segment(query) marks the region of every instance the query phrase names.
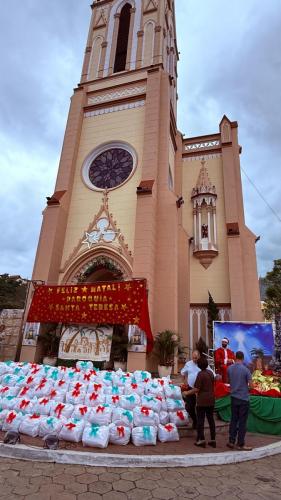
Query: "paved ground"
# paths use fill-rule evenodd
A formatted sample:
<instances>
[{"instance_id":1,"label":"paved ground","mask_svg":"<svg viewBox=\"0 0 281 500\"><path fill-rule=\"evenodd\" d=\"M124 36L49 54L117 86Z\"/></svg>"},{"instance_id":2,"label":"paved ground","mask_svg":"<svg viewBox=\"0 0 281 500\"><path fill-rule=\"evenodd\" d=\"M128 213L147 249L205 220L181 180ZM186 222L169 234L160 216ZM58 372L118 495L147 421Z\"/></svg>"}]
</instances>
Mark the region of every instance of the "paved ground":
<instances>
[{"instance_id":1,"label":"paved ground","mask_svg":"<svg viewBox=\"0 0 281 500\"><path fill-rule=\"evenodd\" d=\"M34 462L0 459L0 499L14 500L112 500L181 499L185 498L203 500L213 498L224 500L280 500L281 482L280 470L281 466L281 455L257 461L219 467L215 466L201 468L141 469L96 468Z\"/></svg>"}]
</instances>

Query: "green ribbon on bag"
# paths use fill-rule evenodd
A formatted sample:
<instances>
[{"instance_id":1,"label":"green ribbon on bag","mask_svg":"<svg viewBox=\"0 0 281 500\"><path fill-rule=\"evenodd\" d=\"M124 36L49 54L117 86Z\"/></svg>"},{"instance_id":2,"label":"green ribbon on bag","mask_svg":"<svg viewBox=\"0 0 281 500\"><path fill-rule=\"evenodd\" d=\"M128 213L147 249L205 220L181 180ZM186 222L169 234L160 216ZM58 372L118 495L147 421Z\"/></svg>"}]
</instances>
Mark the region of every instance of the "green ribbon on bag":
<instances>
[{"instance_id":1,"label":"green ribbon on bag","mask_svg":"<svg viewBox=\"0 0 281 500\"><path fill-rule=\"evenodd\" d=\"M58 377L58 370L54 370L52 373L50 378L56 381L57 381Z\"/></svg>"},{"instance_id":2,"label":"green ribbon on bag","mask_svg":"<svg viewBox=\"0 0 281 500\"><path fill-rule=\"evenodd\" d=\"M143 427L143 433L144 439L148 440L151 439L151 431L150 427Z\"/></svg>"},{"instance_id":3,"label":"green ribbon on bag","mask_svg":"<svg viewBox=\"0 0 281 500\"><path fill-rule=\"evenodd\" d=\"M182 401L180 400L174 400L174 401L176 405L176 406L181 407L182 405Z\"/></svg>"},{"instance_id":4,"label":"green ribbon on bag","mask_svg":"<svg viewBox=\"0 0 281 500\"><path fill-rule=\"evenodd\" d=\"M48 418L46 422L48 426L49 425L52 429L54 426L54 417L49 417L51 418Z\"/></svg>"},{"instance_id":5,"label":"green ribbon on bag","mask_svg":"<svg viewBox=\"0 0 281 500\"><path fill-rule=\"evenodd\" d=\"M125 411L121 414L127 417L129 422L132 422L133 420L133 416L131 412L127 410L128 411Z\"/></svg>"},{"instance_id":6,"label":"green ribbon on bag","mask_svg":"<svg viewBox=\"0 0 281 500\"><path fill-rule=\"evenodd\" d=\"M119 387L117 386L113 386L112 389L112 394L119 394Z\"/></svg>"},{"instance_id":7,"label":"green ribbon on bag","mask_svg":"<svg viewBox=\"0 0 281 500\"><path fill-rule=\"evenodd\" d=\"M133 395L129 396L126 396L126 400L130 402L130 403L134 403L135 401L135 396Z\"/></svg>"},{"instance_id":8,"label":"green ribbon on bag","mask_svg":"<svg viewBox=\"0 0 281 500\"><path fill-rule=\"evenodd\" d=\"M92 436L96 437L98 433L99 429L100 426L97 424L93 424L92 423L91 428L90 436Z\"/></svg>"}]
</instances>

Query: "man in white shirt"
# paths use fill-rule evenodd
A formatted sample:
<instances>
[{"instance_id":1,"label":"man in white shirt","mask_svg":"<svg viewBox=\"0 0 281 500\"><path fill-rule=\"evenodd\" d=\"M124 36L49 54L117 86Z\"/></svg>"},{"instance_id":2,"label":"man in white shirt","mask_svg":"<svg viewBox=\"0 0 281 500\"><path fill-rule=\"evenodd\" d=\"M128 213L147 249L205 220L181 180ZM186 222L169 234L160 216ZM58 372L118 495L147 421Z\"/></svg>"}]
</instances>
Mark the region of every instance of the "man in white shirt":
<instances>
[{"instance_id":1,"label":"man in white shirt","mask_svg":"<svg viewBox=\"0 0 281 500\"><path fill-rule=\"evenodd\" d=\"M199 366L198 368L197 362L200 356L199 351L195 350L192 353L192 359L185 364L181 371L181 375L185 377L187 386L188 386L188 390L193 389L194 387L197 376L200 371ZM194 394L185 397L186 409L189 415L192 420L192 426L195 430L197 426L196 405L196 394Z\"/></svg>"},{"instance_id":2,"label":"man in white shirt","mask_svg":"<svg viewBox=\"0 0 281 500\"><path fill-rule=\"evenodd\" d=\"M199 357L200 359L200 354L198 350L194 350L192 353L192 359L185 364L181 371L181 375L186 378L186 384L188 387L188 391L194 388L195 383L198 373L201 371L197 364ZM193 395L185 396L186 409L189 415L192 420L192 424L193 430L197 428L196 402L196 394L191 394ZM212 371L215 377L215 374L212 369L208 366L208 370Z\"/></svg>"}]
</instances>

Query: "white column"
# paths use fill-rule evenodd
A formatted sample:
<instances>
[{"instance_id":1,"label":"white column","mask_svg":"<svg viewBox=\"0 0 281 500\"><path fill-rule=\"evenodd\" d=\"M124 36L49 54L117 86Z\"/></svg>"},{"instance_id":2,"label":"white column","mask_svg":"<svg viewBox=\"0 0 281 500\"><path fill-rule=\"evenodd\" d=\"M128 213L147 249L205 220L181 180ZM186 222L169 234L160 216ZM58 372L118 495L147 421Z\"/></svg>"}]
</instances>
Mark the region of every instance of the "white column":
<instances>
[{"instance_id":1,"label":"white column","mask_svg":"<svg viewBox=\"0 0 281 500\"><path fill-rule=\"evenodd\" d=\"M196 247L197 244L197 217L195 213L194 214L194 243Z\"/></svg>"},{"instance_id":2,"label":"white column","mask_svg":"<svg viewBox=\"0 0 281 500\"><path fill-rule=\"evenodd\" d=\"M214 211L213 215L213 219L214 233L214 243L217 244L217 234L216 219L216 214Z\"/></svg>"},{"instance_id":3,"label":"white column","mask_svg":"<svg viewBox=\"0 0 281 500\"><path fill-rule=\"evenodd\" d=\"M209 210L208 212L208 241L210 244L211 240L211 215Z\"/></svg>"},{"instance_id":4,"label":"white column","mask_svg":"<svg viewBox=\"0 0 281 500\"><path fill-rule=\"evenodd\" d=\"M192 352L193 348L193 315L194 311L191 307L190 312L190 324L189 341L189 346Z\"/></svg>"},{"instance_id":5,"label":"white column","mask_svg":"<svg viewBox=\"0 0 281 500\"><path fill-rule=\"evenodd\" d=\"M197 313L198 329L198 336L197 334L198 340L199 340L201 336L201 310L199 309L197 309Z\"/></svg>"},{"instance_id":6,"label":"white column","mask_svg":"<svg viewBox=\"0 0 281 500\"><path fill-rule=\"evenodd\" d=\"M201 244L201 238L202 230L201 225L202 227L201 220L201 212L199 212L198 215L198 230L199 228L198 237L198 243Z\"/></svg>"}]
</instances>

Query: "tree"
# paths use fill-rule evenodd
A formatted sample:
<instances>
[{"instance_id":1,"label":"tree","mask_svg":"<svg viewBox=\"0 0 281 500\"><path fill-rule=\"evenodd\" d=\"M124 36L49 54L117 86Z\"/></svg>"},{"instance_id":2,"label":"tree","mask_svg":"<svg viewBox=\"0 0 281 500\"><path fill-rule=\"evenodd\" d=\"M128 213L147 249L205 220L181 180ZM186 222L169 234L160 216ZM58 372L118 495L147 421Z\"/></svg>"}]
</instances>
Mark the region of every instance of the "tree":
<instances>
[{"instance_id":1,"label":"tree","mask_svg":"<svg viewBox=\"0 0 281 500\"><path fill-rule=\"evenodd\" d=\"M0 309L24 309L26 296L27 284L18 276L9 276L9 274L0 275Z\"/></svg>"},{"instance_id":2,"label":"tree","mask_svg":"<svg viewBox=\"0 0 281 500\"><path fill-rule=\"evenodd\" d=\"M213 322L216 321L220 321L219 310L211 295L210 291L208 291L209 298L208 307L208 328L210 345L212 346L213 344Z\"/></svg>"},{"instance_id":3,"label":"tree","mask_svg":"<svg viewBox=\"0 0 281 500\"><path fill-rule=\"evenodd\" d=\"M265 306L265 317L270 320L275 321L276 332L275 335L275 345L274 360L273 364L275 370L281 371L281 259L277 260L274 260L273 270L267 273L265 279L267 287L266 291Z\"/></svg>"}]
</instances>

